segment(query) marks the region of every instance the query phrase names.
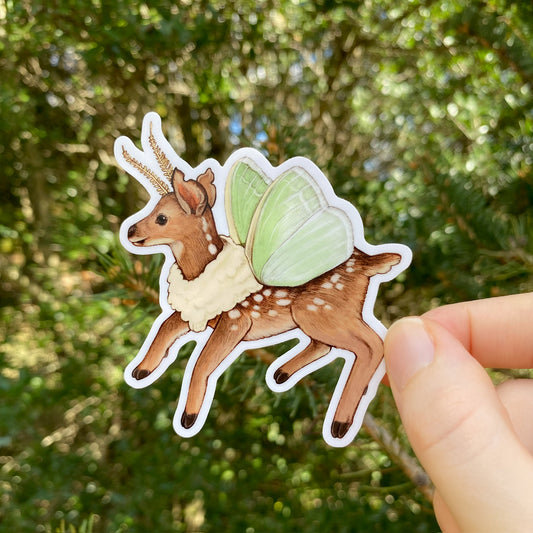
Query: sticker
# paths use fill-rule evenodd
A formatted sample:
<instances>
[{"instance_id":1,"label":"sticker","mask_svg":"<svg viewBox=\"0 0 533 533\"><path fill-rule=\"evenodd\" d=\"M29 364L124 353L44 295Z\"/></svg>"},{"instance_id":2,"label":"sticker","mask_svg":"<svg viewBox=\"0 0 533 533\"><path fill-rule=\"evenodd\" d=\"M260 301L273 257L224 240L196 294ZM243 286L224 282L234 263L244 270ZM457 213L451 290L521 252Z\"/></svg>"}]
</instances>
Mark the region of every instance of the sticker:
<instances>
[{"instance_id":1,"label":"sticker","mask_svg":"<svg viewBox=\"0 0 533 533\"><path fill-rule=\"evenodd\" d=\"M162 133L160 116L152 112L144 116L140 151L129 138L121 137L115 141L115 156L120 166L143 185L151 199L143 209L125 220L120 229L121 244L133 254L165 254L160 277L160 312L140 350L125 370L125 380L131 387L142 388L153 384L175 360L182 345L192 340L196 345L186 367L173 425L177 434L188 438L199 432L208 417L218 378L244 351L295 339L297 344L271 364L266 375L267 384L275 392L287 391L307 375L341 357L345 362L325 417L322 436L329 445L343 447L354 439L385 371L382 341L387 330L372 313L379 285L396 277L411 261L411 250L402 244L371 245L365 242L361 217L351 204L337 197L322 171L307 158L295 157L274 168L259 151L249 148L239 149L222 165L210 158L194 168L178 156Z\"/></svg>"}]
</instances>

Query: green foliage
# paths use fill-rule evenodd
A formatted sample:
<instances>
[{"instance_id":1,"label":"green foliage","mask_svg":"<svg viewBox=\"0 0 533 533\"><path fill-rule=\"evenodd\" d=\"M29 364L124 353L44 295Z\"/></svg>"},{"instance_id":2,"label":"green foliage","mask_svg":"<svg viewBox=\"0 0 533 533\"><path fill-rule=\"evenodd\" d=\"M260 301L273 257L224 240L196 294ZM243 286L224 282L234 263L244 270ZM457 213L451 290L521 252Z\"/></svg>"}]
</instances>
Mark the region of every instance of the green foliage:
<instances>
[{"instance_id":1,"label":"green foliage","mask_svg":"<svg viewBox=\"0 0 533 533\"><path fill-rule=\"evenodd\" d=\"M295 155L309 156L327 174L339 195L355 203L363 218L369 243L402 241L414 249L414 264L399 281L382 287L376 313L384 322L446 302L533 290L533 9L530 3L510 0L411 0L298 2L293 0L166 2L8 0L0 3L0 148L3 175L0 184L0 329L4 342L0 348L0 529L8 531L78 532L159 531L436 531L427 500L413 485L398 458L364 432L348 450L331 450L321 441L320 422L340 368L338 364L318 372L286 395L273 395L264 384L265 363L278 352L243 355L222 378L213 409L202 433L190 441L175 436L170 423L190 345L162 379L146 390L131 390L122 381L122 370L137 351L158 312L159 257L131 257L116 244L119 222L145 204L146 194L114 164L111 147L118 134L139 138L142 117L148 110L157 110L176 151L194 166L210 155L222 162L239 146L257 146L275 165ZM382 390L370 409L381 426L408 449L389 391Z\"/></svg>"},{"instance_id":2,"label":"green foliage","mask_svg":"<svg viewBox=\"0 0 533 533\"><path fill-rule=\"evenodd\" d=\"M4 343L0 384L5 396L1 409L3 499L2 524L8 531L61 530L63 521L80 532L84 521L93 513L93 531L189 531L296 530L320 531L332 525L341 531L351 531L350 523L375 524L376 531L395 531L389 527L417 518L426 504L420 495L410 493L413 485L369 437L362 435L357 447L342 451L330 449L322 442L320 425L330 388L340 367L325 369L314 381L278 398L265 387L265 364L246 355L223 377L208 424L198 437L187 441L175 435L170 424L187 356L183 353L171 372L147 390L132 390L122 382L121 369L142 340L152 318L143 308L126 306L96 298L79 302L66 296L64 306L44 306L31 311L36 317L15 315ZM29 358L21 366L17 350L25 343ZM42 330L31 330L32 321L42 324ZM427 531L421 524L416 531Z\"/></svg>"}]
</instances>

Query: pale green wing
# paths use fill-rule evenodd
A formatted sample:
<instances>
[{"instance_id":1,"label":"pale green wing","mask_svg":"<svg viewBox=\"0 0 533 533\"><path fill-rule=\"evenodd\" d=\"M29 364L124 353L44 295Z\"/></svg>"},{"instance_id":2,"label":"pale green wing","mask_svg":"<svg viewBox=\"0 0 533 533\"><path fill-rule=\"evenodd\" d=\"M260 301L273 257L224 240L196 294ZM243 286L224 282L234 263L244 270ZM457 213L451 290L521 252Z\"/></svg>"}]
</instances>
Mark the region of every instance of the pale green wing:
<instances>
[{"instance_id":1,"label":"pale green wing","mask_svg":"<svg viewBox=\"0 0 533 533\"><path fill-rule=\"evenodd\" d=\"M225 190L225 209L231 238L237 243L244 245L247 237L251 221L257 206L272 180L249 158L243 158L235 163L230 170L226 183Z\"/></svg>"},{"instance_id":2,"label":"pale green wing","mask_svg":"<svg viewBox=\"0 0 533 533\"><path fill-rule=\"evenodd\" d=\"M246 243L246 252L256 276L262 283L277 286L295 286L303 284L337 266L349 258L354 249L352 224L347 214L340 209L329 205L323 192L313 178L305 169L295 166L284 173L272 183L264 194L255 211Z\"/></svg>"}]
</instances>

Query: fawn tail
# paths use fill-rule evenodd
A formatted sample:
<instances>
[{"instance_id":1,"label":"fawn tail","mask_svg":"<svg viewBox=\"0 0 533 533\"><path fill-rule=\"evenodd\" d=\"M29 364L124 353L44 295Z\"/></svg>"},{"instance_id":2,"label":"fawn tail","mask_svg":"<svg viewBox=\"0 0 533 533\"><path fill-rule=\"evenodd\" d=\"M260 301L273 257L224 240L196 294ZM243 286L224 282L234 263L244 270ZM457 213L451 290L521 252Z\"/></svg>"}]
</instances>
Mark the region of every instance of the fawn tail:
<instances>
[{"instance_id":1,"label":"fawn tail","mask_svg":"<svg viewBox=\"0 0 533 533\"><path fill-rule=\"evenodd\" d=\"M393 266L397 265L401 261L402 257L400 254L392 253L383 253L371 256L366 254L361 253L357 258L357 262L362 271L369 277L378 274L385 274L389 272Z\"/></svg>"}]
</instances>

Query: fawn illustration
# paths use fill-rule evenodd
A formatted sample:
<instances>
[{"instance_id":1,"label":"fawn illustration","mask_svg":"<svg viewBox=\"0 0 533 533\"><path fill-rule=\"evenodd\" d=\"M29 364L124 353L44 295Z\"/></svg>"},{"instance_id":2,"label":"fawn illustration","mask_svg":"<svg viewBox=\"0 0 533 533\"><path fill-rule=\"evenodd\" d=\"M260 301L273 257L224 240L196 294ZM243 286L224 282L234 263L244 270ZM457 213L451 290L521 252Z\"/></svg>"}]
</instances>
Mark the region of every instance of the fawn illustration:
<instances>
[{"instance_id":1,"label":"fawn illustration","mask_svg":"<svg viewBox=\"0 0 533 533\"><path fill-rule=\"evenodd\" d=\"M192 169L174 153L161 132L160 117L152 112L145 117L142 136L143 153L126 138L117 139L115 151L118 162L151 192L151 203L123 224L121 238L128 249L143 253L165 252L167 259L161 275L161 304L163 311L135 360L127 367L126 380L137 388L152 383L175 358L180 346L192 339L198 343L189 361L174 422L175 431L185 436L196 434L205 422L218 377L245 348L275 344L281 340L297 338L301 341L271 366L267 378L272 389L285 390L306 374L340 356L346 359L345 369L337 387L324 437L333 446L345 445L353 439L383 372L383 337L385 329L371 313L379 282L394 278L409 263L410 251L402 245L371 246L363 240L361 220L353 207L335 196L325 178L308 160L295 159L274 170L257 151L244 148L234 154L222 168L210 159L199 169ZM281 210L285 203L293 207L288 214ZM217 226L226 226L228 235L224 235ZM356 423L355 413L363 409ZM304 207L295 206L297 197Z\"/></svg>"}]
</instances>

